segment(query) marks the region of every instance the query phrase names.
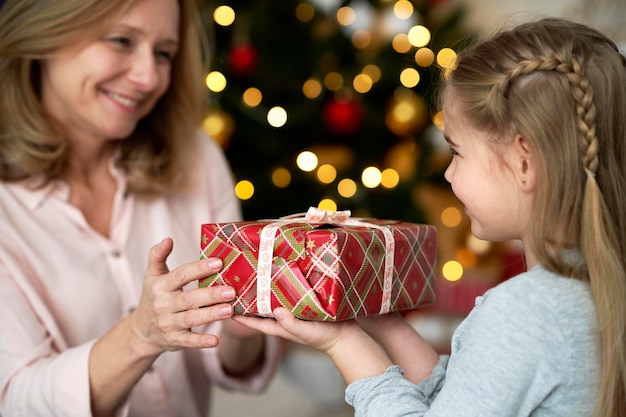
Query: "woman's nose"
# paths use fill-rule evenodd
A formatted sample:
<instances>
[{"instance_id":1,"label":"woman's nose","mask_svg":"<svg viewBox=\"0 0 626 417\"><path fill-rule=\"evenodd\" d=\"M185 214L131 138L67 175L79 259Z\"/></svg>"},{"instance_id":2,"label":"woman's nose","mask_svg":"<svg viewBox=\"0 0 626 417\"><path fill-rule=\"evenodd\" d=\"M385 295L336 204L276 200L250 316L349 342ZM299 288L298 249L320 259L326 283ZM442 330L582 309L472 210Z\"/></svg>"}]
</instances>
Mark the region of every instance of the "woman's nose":
<instances>
[{"instance_id":1,"label":"woman's nose","mask_svg":"<svg viewBox=\"0 0 626 417\"><path fill-rule=\"evenodd\" d=\"M129 73L129 79L139 88L143 91L152 91L158 84L158 76L156 59L152 51L138 50L134 55L132 64Z\"/></svg>"}]
</instances>

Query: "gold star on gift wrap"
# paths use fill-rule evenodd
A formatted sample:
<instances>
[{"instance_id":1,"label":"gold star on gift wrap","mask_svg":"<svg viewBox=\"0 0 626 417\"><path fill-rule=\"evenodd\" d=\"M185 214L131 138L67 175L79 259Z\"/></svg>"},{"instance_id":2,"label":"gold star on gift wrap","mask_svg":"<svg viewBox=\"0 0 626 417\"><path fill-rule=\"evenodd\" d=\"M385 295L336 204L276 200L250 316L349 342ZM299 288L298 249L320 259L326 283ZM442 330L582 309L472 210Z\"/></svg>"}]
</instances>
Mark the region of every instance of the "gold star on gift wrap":
<instances>
[{"instance_id":1,"label":"gold star on gift wrap","mask_svg":"<svg viewBox=\"0 0 626 417\"><path fill-rule=\"evenodd\" d=\"M236 282L240 282L241 280L241 279L237 274L234 278L235 283Z\"/></svg>"},{"instance_id":2,"label":"gold star on gift wrap","mask_svg":"<svg viewBox=\"0 0 626 417\"><path fill-rule=\"evenodd\" d=\"M329 296L327 300L328 305L332 305L335 301L335 300L332 294L330 295Z\"/></svg>"},{"instance_id":3,"label":"gold star on gift wrap","mask_svg":"<svg viewBox=\"0 0 626 417\"><path fill-rule=\"evenodd\" d=\"M315 246L315 242L312 240L308 240L306 244L307 245L307 249L314 249L316 245Z\"/></svg>"},{"instance_id":4,"label":"gold star on gift wrap","mask_svg":"<svg viewBox=\"0 0 626 417\"><path fill-rule=\"evenodd\" d=\"M206 245L206 244L208 240L208 236L207 238L206 234L203 234L201 238L202 244L205 245Z\"/></svg>"},{"instance_id":5,"label":"gold star on gift wrap","mask_svg":"<svg viewBox=\"0 0 626 417\"><path fill-rule=\"evenodd\" d=\"M412 284L412 288L415 290L417 290L418 286L417 282L413 281Z\"/></svg>"}]
</instances>

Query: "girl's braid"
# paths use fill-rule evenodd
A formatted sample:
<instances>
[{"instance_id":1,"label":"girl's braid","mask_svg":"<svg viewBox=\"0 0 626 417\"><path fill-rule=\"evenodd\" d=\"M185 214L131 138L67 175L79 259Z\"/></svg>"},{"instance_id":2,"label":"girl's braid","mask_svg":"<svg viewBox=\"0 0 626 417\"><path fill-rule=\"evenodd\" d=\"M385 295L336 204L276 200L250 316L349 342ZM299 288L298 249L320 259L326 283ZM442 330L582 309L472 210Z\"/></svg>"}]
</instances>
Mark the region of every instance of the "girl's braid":
<instances>
[{"instance_id":1,"label":"girl's braid","mask_svg":"<svg viewBox=\"0 0 626 417\"><path fill-rule=\"evenodd\" d=\"M492 87L492 96L499 95L506 97L512 81L518 77L540 71L556 71L564 75L570 84L573 96L576 102L576 110L578 118L577 124L580 134L580 147L584 169L588 176L595 176L598 166L598 143L596 135L596 109L593 99L593 90L587 77L583 74L580 64L576 58L572 58L568 61L559 56L540 57L534 59L520 61L516 67L506 73L501 82Z\"/></svg>"}]
</instances>

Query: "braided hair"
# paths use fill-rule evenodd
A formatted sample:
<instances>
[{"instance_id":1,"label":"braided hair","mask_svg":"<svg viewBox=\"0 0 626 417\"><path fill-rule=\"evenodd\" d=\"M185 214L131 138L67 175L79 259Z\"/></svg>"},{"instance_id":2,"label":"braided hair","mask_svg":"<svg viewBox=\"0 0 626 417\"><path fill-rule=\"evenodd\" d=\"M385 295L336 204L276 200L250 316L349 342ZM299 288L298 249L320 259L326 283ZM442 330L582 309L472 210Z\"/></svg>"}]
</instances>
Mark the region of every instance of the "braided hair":
<instances>
[{"instance_id":1,"label":"braided hair","mask_svg":"<svg viewBox=\"0 0 626 417\"><path fill-rule=\"evenodd\" d=\"M518 133L526 138L538 161L538 181L531 214L530 250L547 269L562 275L589 282L597 310L601 360L601 381L595 416L614 417L626 415L626 211L623 206L626 188L626 60L612 41L594 29L562 19L549 18L523 24L499 33L490 39L473 46L459 55L456 66L448 76L446 87L460 104L465 117L477 129L487 131L494 146ZM582 261L574 264L561 255L573 249L582 254Z\"/></svg>"}]
</instances>

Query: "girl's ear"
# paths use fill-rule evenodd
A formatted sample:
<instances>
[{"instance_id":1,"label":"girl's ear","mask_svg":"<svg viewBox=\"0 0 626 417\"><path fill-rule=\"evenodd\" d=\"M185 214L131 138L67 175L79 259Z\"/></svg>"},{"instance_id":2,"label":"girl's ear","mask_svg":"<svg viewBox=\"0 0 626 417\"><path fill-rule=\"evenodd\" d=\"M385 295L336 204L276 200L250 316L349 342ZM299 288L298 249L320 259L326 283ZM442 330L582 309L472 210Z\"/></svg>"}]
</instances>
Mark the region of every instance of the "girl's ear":
<instances>
[{"instance_id":1,"label":"girl's ear","mask_svg":"<svg viewBox=\"0 0 626 417\"><path fill-rule=\"evenodd\" d=\"M528 142L520 133L515 136L513 147L514 146L516 162L516 174L518 177L519 182L523 190L527 191L531 191L534 189L536 180L536 168L530 146Z\"/></svg>"}]
</instances>

